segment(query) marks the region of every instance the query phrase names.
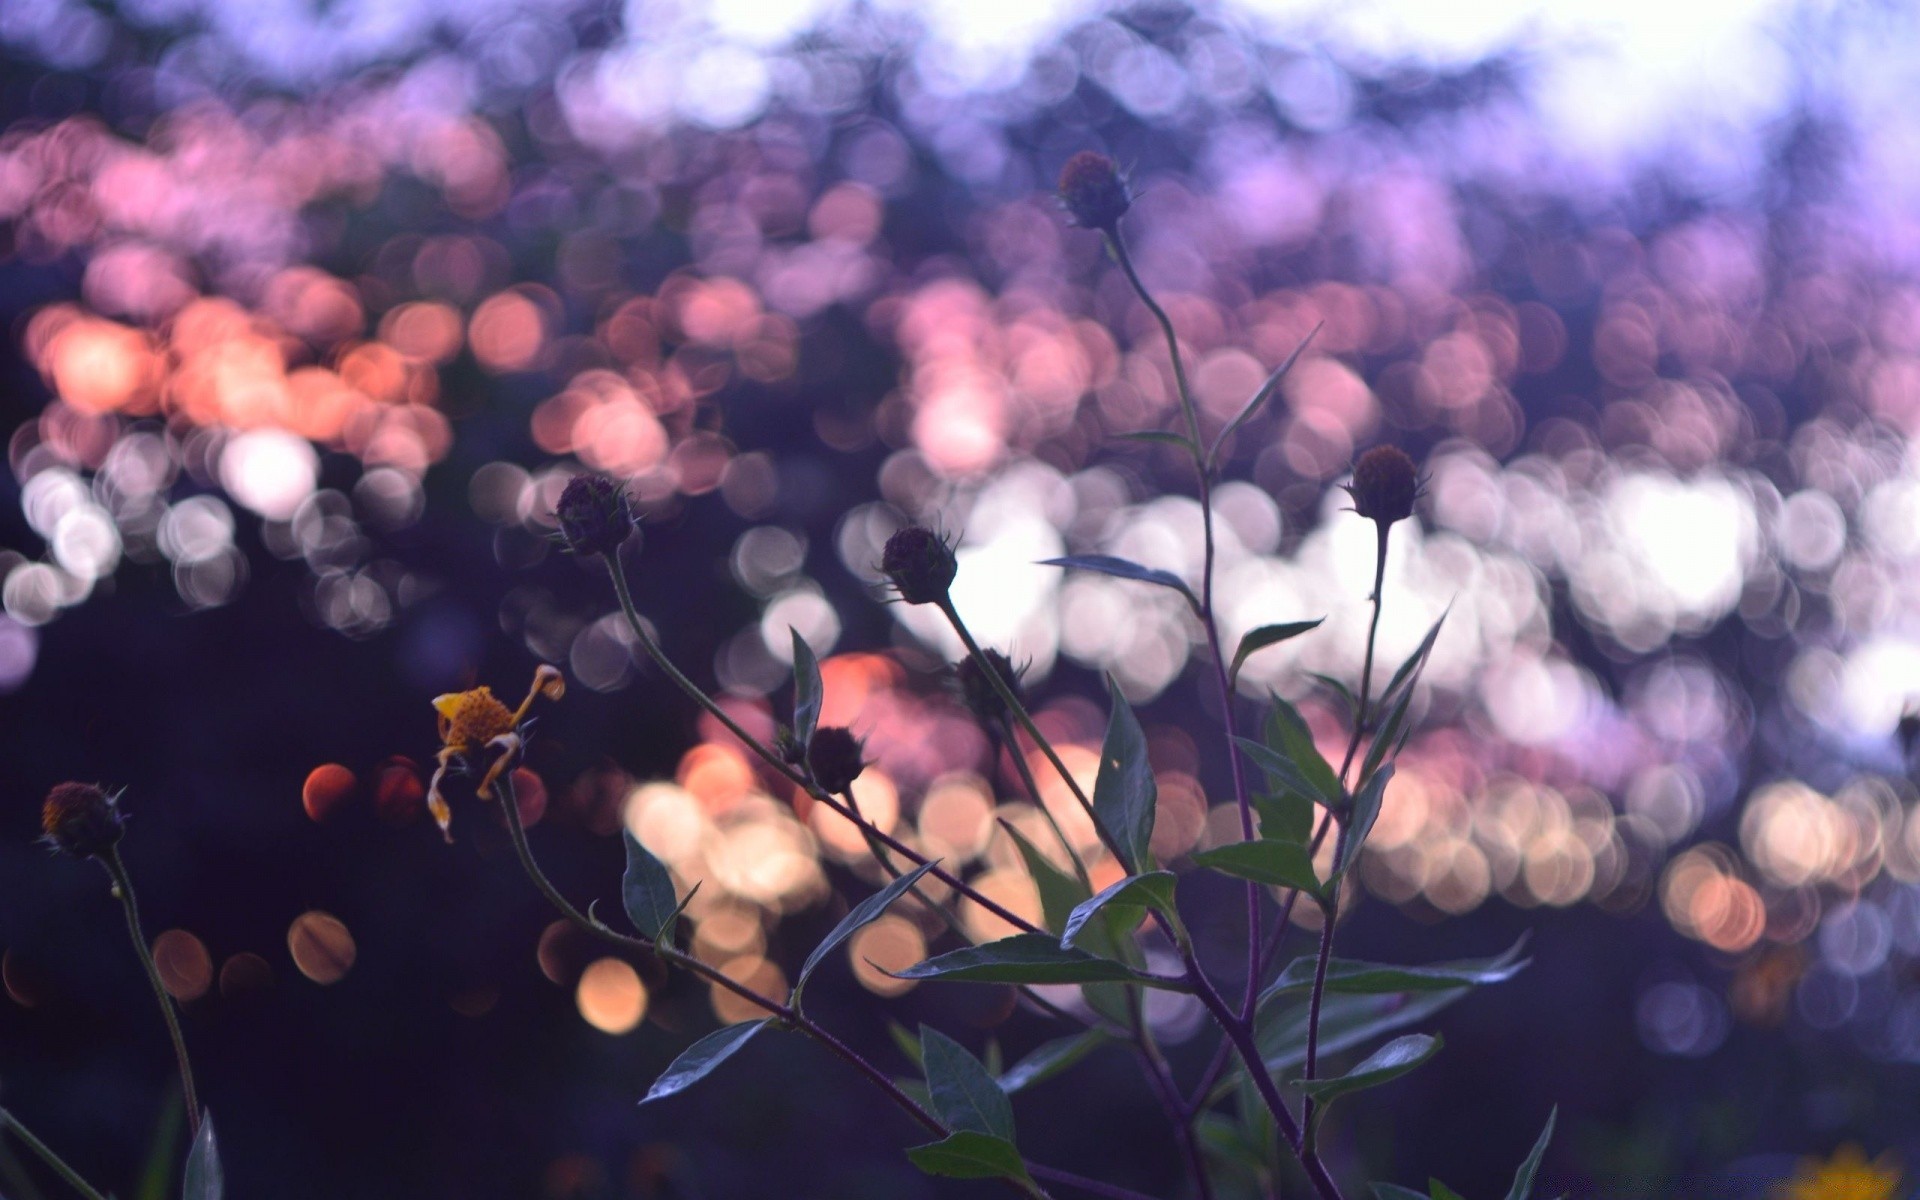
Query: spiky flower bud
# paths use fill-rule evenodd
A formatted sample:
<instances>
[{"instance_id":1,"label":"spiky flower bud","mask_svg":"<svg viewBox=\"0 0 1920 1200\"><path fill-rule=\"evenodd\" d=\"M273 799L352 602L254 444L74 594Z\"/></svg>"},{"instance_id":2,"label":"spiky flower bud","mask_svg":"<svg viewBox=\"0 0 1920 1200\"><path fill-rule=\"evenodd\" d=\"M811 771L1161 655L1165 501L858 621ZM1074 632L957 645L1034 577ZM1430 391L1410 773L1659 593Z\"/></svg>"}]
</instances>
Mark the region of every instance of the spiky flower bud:
<instances>
[{"instance_id":1,"label":"spiky flower bud","mask_svg":"<svg viewBox=\"0 0 1920 1200\"><path fill-rule=\"evenodd\" d=\"M970 656L957 665L956 672L964 704L981 724L993 727L1008 715L1008 706L988 676L979 659ZM1020 696L1019 676L1006 656L995 649L985 649L983 654L991 668L1016 696Z\"/></svg>"},{"instance_id":2,"label":"spiky flower bud","mask_svg":"<svg viewBox=\"0 0 1920 1200\"><path fill-rule=\"evenodd\" d=\"M1075 224L1088 229L1112 232L1131 205L1130 193L1113 159L1096 151L1087 150L1074 154L1063 167L1058 182L1059 195Z\"/></svg>"},{"instance_id":3,"label":"spiky flower bud","mask_svg":"<svg viewBox=\"0 0 1920 1200\"><path fill-rule=\"evenodd\" d=\"M42 822L47 841L63 852L82 858L106 856L124 836L125 822L113 798L96 785L65 781L52 789L43 803Z\"/></svg>"},{"instance_id":4,"label":"spiky flower bud","mask_svg":"<svg viewBox=\"0 0 1920 1200\"><path fill-rule=\"evenodd\" d=\"M635 528L628 494L623 486L604 475L582 474L574 477L563 489L555 510L555 516L559 529L558 538L571 552L582 555L601 554L611 558L628 539Z\"/></svg>"},{"instance_id":5,"label":"spiky flower bud","mask_svg":"<svg viewBox=\"0 0 1920 1200\"><path fill-rule=\"evenodd\" d=\"M881 570L893 584L904 601L911 604L937 603L945 601L957 571L957 562L951 547L933 531L922 526L912 525L901 529L891 536L884 547Z\"/></svg>"},{"instance_id":6,"label":"spiky flower bud","mask_svg":"<svg viewBox=\"0 0 1920 1200\"><path fill-rule=\"evenodd\" d=\"M1354 502L1354 510L1362 517L1376 521L1383 528L1411 516L1419 490L1417 469L1412 459L1397 446L1383 445L1367 451L1355 464L1352 483L1346 486Z\"/></svg>"},{"instance_id":7,"label":"spiky flower bud","mask_svg":"<svg viewBox=\"0 0 1920 1200\"><path fill-rule=\"evenodd\" d=\"M865 769L864 745L847 727L823 726L816 730L808 747L807 755L808 765L814 779L823 790L835 794L844 792Z\"/></svg>"}]
</instances>

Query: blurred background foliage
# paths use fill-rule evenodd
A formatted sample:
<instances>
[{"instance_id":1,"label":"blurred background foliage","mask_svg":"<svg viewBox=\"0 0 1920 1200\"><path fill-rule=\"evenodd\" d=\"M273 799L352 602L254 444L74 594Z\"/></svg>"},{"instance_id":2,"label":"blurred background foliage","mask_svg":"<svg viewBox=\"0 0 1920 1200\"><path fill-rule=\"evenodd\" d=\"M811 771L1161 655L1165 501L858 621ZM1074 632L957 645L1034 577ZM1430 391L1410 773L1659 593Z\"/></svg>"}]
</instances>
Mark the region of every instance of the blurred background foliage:
<instances>
[{"instance_id":1,"label":"blurred background foliage","mask_svg":"<svg viewBox=\"0 0 1920 1200\"><path fill-rule=\"evenodd\" d=\"M1428 498L1390 561L1381 655L1395 662L1451 604L1420 698L1423 716L1372 840L1343 953L1417 960L1490 953L1532 930L1530 971L1447 1012L1440 1060L1341 1118L1341 1171L1496 1192L1556 1101L1562 1117L1545 1178L1587 1196L1752 1196L1849 1142L1920 1166L1920 822L1898 719L1920 696L1920 230L1913 14L1898 4L1740 0L1700 6L1214 4L448 3L13 0L0 10L0 419L9 433L0 520L0 684L12 772L0 818L0 1099L105 1184L130 1195L179 1124L164 1113L168 1062L99 876L33 845L38 797L70 776L127 786L132 865L243 1195L560 1197L969 1195L918 1177L897 1153L905 1125L807 1046L772 1038L696 1094L637 1112L652 1074L730 1007L690 980L609 958L558 925L512 868L497 811L459 806L450 850L419 817L433 695L482 683L513 697L538 660L561 665L574 690L542 715L518 790L554 873L576 898L614 895L623 823L692 884L693 951L770 991L877 872L850 827L801 809L639 661L602 580L545 541L557 489L582 465L630 478L645 518L634 589L670 649L760 730L783 714L794 626L825 661L826 719L868 735L860 804L1015 907L1036 901L994 818L1041 819L941 678L957 647L918 610L876 603L879 545L908 517L959 536L961 611L1027 668L1049 728L1092 766L1104 671L1142 708L1159 772L1164 857L1233 835L1193 625L1174 595L1031 565L1059 553L1111 552L1194 578L1200 514L1168 449L1114 436L1169 426L1176 404L1164 348L1092 236L1066 228L1049 181L1076 149L1113 153L1138 190L1127 233L1190 351L1200 403L1216 427L1317 327L1276 408L1236 436L1219 506L1225 632L1326 615L1321 630L1249 661L1242 703L1278 689L1335 745L1342 717L1308 675L1358 676L1373 544L1335 486L1359 449L1393 440L1423 459ZM1152 1192L1173 1189L1180 1168L1143 1084L1116 1054L1038 1090L1023 1125L1040 1156ZM908 912L871 926L818 1001L856 1044L892 1062L884 1021L932 1019L1021 1051L1047 1032L999 989L911 992L865 964L913 962L937 928ZM1236 905L1197 886L1187 900L1203 948L1236 942ZM1188 1071L1205 1058L1198 1013L1172 999L1153 1017ZM38 1195L0 1155L0 1193Z\"/></svg>"}]
</instances>

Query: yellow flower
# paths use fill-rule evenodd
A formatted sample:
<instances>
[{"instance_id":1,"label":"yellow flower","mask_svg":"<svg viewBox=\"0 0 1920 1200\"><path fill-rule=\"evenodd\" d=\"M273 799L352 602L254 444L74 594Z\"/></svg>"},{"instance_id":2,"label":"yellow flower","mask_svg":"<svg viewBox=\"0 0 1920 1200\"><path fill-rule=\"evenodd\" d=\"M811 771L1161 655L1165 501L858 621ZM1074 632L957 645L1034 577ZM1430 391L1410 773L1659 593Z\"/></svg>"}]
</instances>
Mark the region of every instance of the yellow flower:
<instances>
[{"instance_id":1,"label":"yellow flower","mask_svg":"<svg viewBox=\"0 0 1920 1200\"><path fill-rule=\"evenodd\" d=\"M1891 1156L1884 1154L1869 1164L1860 1148L1854 1145L1844 1145L1825 1163L1815 1159L1802 1159L1792 1178L1777 1186L1771 1194L1772 1200L1896 1200L1901 1186L1901 1172Z\"/></svg>"},{"instance_id":2,"label":"yellow flower","mask_svg":"<svg viewBox=\"0 0 1920 1200\"><path fill-rule=\"evenodd\" d=\"M467 761L489 750L499 750L475 790L480 799L493 799L495 782L517 757L522 743L519 728L536 697L559 700L566 690L561 672L543 663L536 671L529 691L516 710L510 710L485 686L435 697L432 704L439 716L439 734L442 744L426 802L449 844L451 811L439 788L444 777L453 764L467 765Z\"/></svg>"}]
</instances>

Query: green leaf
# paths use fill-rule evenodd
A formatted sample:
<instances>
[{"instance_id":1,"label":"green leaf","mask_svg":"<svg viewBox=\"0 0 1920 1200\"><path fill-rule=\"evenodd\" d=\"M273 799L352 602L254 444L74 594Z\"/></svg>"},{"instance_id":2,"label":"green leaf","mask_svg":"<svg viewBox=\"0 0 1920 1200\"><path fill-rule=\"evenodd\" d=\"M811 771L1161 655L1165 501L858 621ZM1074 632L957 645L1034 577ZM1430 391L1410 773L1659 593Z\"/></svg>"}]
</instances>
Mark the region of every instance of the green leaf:
<instances>
[{"instance_id":1,"label":"green leaf","mask_svg":"<svg viewBox=\"0 0 1920 1200\"><path fill-rule=\"evenodd\" d=\"M1319 673L1309 673L1309 677L1315 680L1335 693L1342 701L1350 723L1354 719L1358 706L1358 702L1352 691L1341 681L1331 676Z\"/></svg>"},{"instance_id":2,"label":"green leaf","mask_svg":"<svg viewBox=\"0 0 1920 1200\"><path fill-rule=\"evenodd\" d=\"M1296 1081L1300 1090L1321 1104L1320 1113L1340 1096L1381 1085L1408 1073L1428 1060L1441 1049L1443 1043L1439 1035L1416 1034L1402 1035L1387 1043L1343 1075L1337 1077Z\"/></svg>"},{"instance_id":3,"label":"green leaf","mask_svg":"<svg viewBox=\"0 0 1920 1200\"><path fill-rule=\"evenodd\" d=\"M906 1153L915 1166L929 1175L959 1179L1010 1178L1031 1187L1032 1183L1020 1154L1011 1142L991 1135L964 1130L954 1133L940 1142L909 1148Z\"/></svg>"},{"instance_id":4,"label":"green leaf","mask_svg":"<svg viewBox=\"0 0 1920 1200\"><path fill-rule=\"evenodd\" d=\"M1054 937L1038 934L1020 934L996 941L958 949L930 959L895 974L896 978L919 980L939 979L948 981L1023 984L1127 982L1180 990L1188 988L1184 980L1146 974L1113 960L1062 947Z\"/></svg>"},{"instance_id":5,"label":"green leaf","mask_svg":"<svg viewBox=\"0 0 1920 1200\"><path fill-rule=\"evenodd\" d=\"M961 1045L924 1022L920 1028L921 1053L935 1114L954 1131L968 1130L1012 1141L1014 1137L1014 1121L1011 1102L993 1075Z\"/></svg>"},{"instance_id":6,"label":"green leaf","mask_svg":"<svg viewBox=\"0 0 1920 1200\"><path fill-rule=\"evenodd\" d=\"M1092 801L1095 815L1118 850L1123 864L1131 874L1140 874L1153 870L1150 845L1155 819L1157 786L1149 760L1145 737L1132 709L1110 675L1107 682L1112 708L1102 748Z\"/></svg>"},{"instance_id":7,"label":"green leaf","mask_svg":"<svg viewBox=\"0 0 1920 1200\"><path fill-rule=\"evenodd\" d=\"M1316 620L1261 626L1245 634L1239 644L1229 668L1229 685L1233 686L1246 659L1255 652L1287 640L1314 629L1324 622L1324 617Z\"/></svg>"},{"instance_id":8,"label":"green leaf","mask_svg":"<svg viewBox=\"0 0 1920 1200\"><path fill-rule=\"evenodd\" d=\"M1415 690L1407 687L1400 692L1386 718L1375 731L1362 764L1360 777L1362 781L1369 780L1390 752L1397 754L1397 743L1402 740L1406 719Z\"/></svg>"},{"instance_id":9,"label":"green leaf","mask_svg":"<svg viewBox=\"0 0 1920 1200\"><path fill-rule=\"evenodd\" d=\"M920 1043L916 1034L898 1022L889 1019L887 1023L887 1032L894 1043L916 1068L922 1068Z\"/></svg>"},{"instance_id":10,"label":"green leaf","mask_svg":"<svg viewBox=\"0 0 1920 1200\"><path fill-rule=\"evenodd\" d=\"M726 1026L700 1039L680 1054L662 1075L657 1079L641 1102L645 1103L673 1095L688 1088L710 1073L740 1048L771 1021L770 1017Z\"/></svg>"},{"instance_id":11,"label":"green leaf","mask_svg":"<svg viewBox=\"0 0 1920 1200\"><path fill-rule=\"evenodd\" d=\"M1393 702L1402 687L1410 688L1429 656L1450 609L1450 604L1448 609L1436 620L1414 652L1402 663L1375 703L1377 710Z\"/></svg>"},{"instance_id":12,"label":"green leaf","mask_svg":"<svg viewBox=\"0 0 1920 1200\"><path fill-rule=\"evenodd\" d=\"M793 708L793 731L796 744L803 749L809 745L817 727L823 701L823 685L817 659L809 645L796 629L790 628L793 646L793 662L795 693Z\"/></svg>"},{"instance_id":13,"label":"green leaf","mask_svg":"<svg viewBox=\"0 0 1920 1200\"><path fill-rule=\"evenodd\" d=\"M1326 993L1375 994L1436 991L1498 983L1511 978L1528 964L1518 956L1527 939L1522 938L1503 954L1487 958L1458 960L1422 966L1402 966L1332 958L1327 965L1325 987ZM1294 960L1261 995L1262 1003L1271 998L1311 992L1317 961L1310 956Z\"/></svg>"},{"instance_id":14,"label":"green leaf","mask_svg":"<svg viewBox=\"0 0 1920 1200\"><path fill-rule=\"evenodd\" d=\"M1235 741L1254 763L1262 769L1270 779L1283 788L1310 798L1318 798L1321 794L1313 782L1287 754L1269 747L1261 742L1242 736L1236 736Z\"/></svg>"},{"instance_id":15,"label":"green leaf","mask_svg":"<svg viewBox=\"0 0 1920 1200\"><path fill-rule=\"evenodd\" d=\"M1294 842L1262 839L1232 843L1192 856L1196 864L1225 874L1263 884L1294 888L1316 896L1320 895L1322 887L1305 846Z\"/></svg>"},{"instance_id":16,"label":"green leaf","mask_svg":"<svg viewBox=\"0 0 1920 1200\"><path fill-rule=\"evenodd\" d=\"M1370 1185L1377 1200L1429 1200L1428 1194L1398 1185L1377 1182Z\"/></svg>"},{"instance_id":17,"label":"green leaf","mask_svg":"<svg viewBox=\"0 0 1920 1200\"><path fill-rule=\"evenodd\" d=\"M1233 433L1256 414L1267 401L1324 324L1319 321L1281 365L1274 371L1241 411L1222 430L1215 440L1204 463L1210 475L1218 462L1220 454Z\"/></svg>"},{"instance_id":18,"label":"green leaf","mask_svg":"<svg viewBox=\"0 0 1920 1200\"><path fill-rule=\"evenodd\" d=\"M1307 846L1311 840L1317 804L1309 797L1288 788L1273 794L1257 794L1252 797L1252 803L1260 819L1259 830L1261 838Z\"/></svg>"},{"instance_id":19,"label":"green leaf","mask_svg":"<svg viewBox=\"0 0 1920 1200\"><path fill-rule=\"evenodd\" d=\"M887 886L853 907L816 947L802 966L793 989L791 1004L796 1009L800 1008L802 992L811 975L826 956L860 929L882 916L887 908L936 866L936 862L928 862L890 882Z\"/></svg>"},{"instance_id":20,"label":"green leaf","mask_svg":"<svg viewBox=\"0 0 1920 1200\"><path fill-rule=\"evenodd\" d=\"M622 898L627 915L642 936L653 942L671 945L673 929L680 907L671 875L666 867L641 844L630 831L623 831L626 853L626 867L622 881Z\"/></svg>"},{"instance_id":21,"label":"green leaf","mask_svg":"<svg viewBox=\"0 0 1920 1200\"><path fill-rule=\"evenodd\" d=\"M1528 1156L1519 1167L1506 1200L1528 1200L1538 1171L1552 1136L1557 1115L1557 1105L1550 1113L1548 1121Z\"/></svg>"},{"instance_id":22,"label":"green leaf","mask_svg":"<svg viewBox=\"0 0 1920 1200\"><path fill-rule=\"evenodd\" d=\"M1334 1055L1370 1042L1378 1037L1422 1022L1470 993L1471 989L1461 988L1447 991L1412 994L1330 994L1323 998L1318 1044L1321 1054ZM1264 1062L1271 1071L1286 1072L1304 1063L1309 1004L1303 1002L1287 1003L1269 1002L1257 1006L1254 1034Z\"/></svg>"},{"instance_id":23,"label":"green leaf","mask_svg":"<svg viewBox=\"0 0 1920 1200\"><path fill-rule=\"evenodd\" d=\"M1097 1029L1089 1029L1079 1034L1056 1039L1043 1043L999 1076L999 1084L1007 1094L1014 1094L1052 1078L1066 1071L1108 1040L1108 1035Z\"/></svg>"},{"instance_id":24,"label":"green leaf","mask_svg":"<svg viewBox=\"0 0 1920 1200\"><path fill-rule=\"evenodd\" d=\"M1432 1200L1465 1200L1461 1195L1437 1179L1430 1178L1430 1190Z\"/></svg>"},{"instance_id":25,"label":"green leaf","mask_svg":"<svg viewBox=\"0 0 1920 1200\"><path fill-rule=\"evenodd\" d=\"M222 1200L224 1193L223 1171L218 1154L217 1142L211 1115L203 1113L199 1130L193 1141L185 1164L182 1200Z\"/></svg>"},{"instance_id":26,"label":"green leaf","mask_svg":"<svg viewBox=\"0 0 1920 1200\"><path fill-rule=\"evenodd\" d=\"M1112 916L1116 925L1130 925L1138 920L1141 910L1153 908L1172 918L1177 914L1174 902L1175 875L1167 871L1155 871L1146 874L1126 877L1077 906L1072 912L1061 934L1061 946L1071 948L1089 921L1102 911Z\"/></svg>"},{"instance_id":27,"label":"green leaf","mask_svg":"<svg viewBox=\"0 0 1920 1200\"><path fill-rule=\"evenodd\" d=\"M1186 435L1165 431L1149 430L1128 432L1115 435L1118 440L1127 440L1171 445L1186 451L1193 456L1198 457L1198 448Z\"/></svg>"},{"instance_id":28,"label":"green leaf","mask_svg":"<svg viewBox=\"0 0 1920 1200\"><path fill-rule=\"evenodd\" d=\"M1269 746L1284 753L1314 789L1311 795L1332 807L1343 802L1344 794L1337 774L1318 749L1308 725L1293 705L1275 693L1270 693L1272 708L1266 725L1266 741Z\"/></svg>"},{"instance_id":29,"label":"green leaf","mask_svg":"<svg viewBox=\"0 0 1920 1200\"><path fill-rule=\"evenodd\" d=\"M1060 870L1013 825L1004 819L999 823L1016 845L1038 891L1046 927L1056 934L1062 933L1075 908L1089 897L1089 890L1078 879Z\"/></svg>"},{"instance_id":30,"label":"green leaf","mask_svg":"<svg viewBox=\"0 0 1920 1200\"><path fill-rule=\"evenodd\" d=\"M1346 837L1334 871L1335 878L1343 876L1355 861L1378 816L1385 790L1395 771L1394 764L1386 764L1373 774L1355 798L1352 811L1349 815Z\"/></svg>"},{"instance_id":31,"label":"green leaf","mask_svg":"<svg viewBox=\"0 0 1920 1200\"><path fill-rule=\"evenodd\" d=\"M1150 568L1115 556L1094 554L1090 555L1077 555L1041 560L1040 565L1051 565L1094 572L1170 588L1180 593L1195 610L1199 610L1199 602L1183 579L1168 571Z\"/></svg>"}]
</instances>

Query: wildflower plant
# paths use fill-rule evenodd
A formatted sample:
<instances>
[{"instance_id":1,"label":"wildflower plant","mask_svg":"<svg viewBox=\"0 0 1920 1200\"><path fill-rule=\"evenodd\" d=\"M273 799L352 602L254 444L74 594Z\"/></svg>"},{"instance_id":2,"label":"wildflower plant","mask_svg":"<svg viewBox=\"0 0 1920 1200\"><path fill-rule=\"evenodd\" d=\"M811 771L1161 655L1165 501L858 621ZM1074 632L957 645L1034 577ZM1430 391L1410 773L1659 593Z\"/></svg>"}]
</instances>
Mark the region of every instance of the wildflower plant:
<instances>
[{"instance_id":1,"label":"wildflower plant","mask_svg":"<svg viewBox=\"0 0 1920 1200\"><path fill-rule=\"evenodd\" d=\"M770 1028L809 1036L876 1087L929 1135L906 1155L931 1176L1000 1179L1030 1197L1061 1190L1119 1198L1140 1193L1032 1160L1020 1147L1012 1096L1109 1045L1136 1058L1187 1168L1189 1194L1210 1199L1220 1187L1269 1195L1292 1172L1321 1200L1361 1194L1328 1165L1324 1117L1335 1103L1413 1072L1443 1049L1440 1037L1415 1028L1477 986L1505 981L1525 966L1519 945L1490 958L1403 966L1337 957L1340 911L1410 732L1416 684L1442 627L1438 621L1376 691L1373 663L1392 527L1412 517L1421 486L1415 462L1398 447L1378 446L1358 459L1348 488L1356 513L1376 523L1377 556L1364 666L1356 689L1324 678L1345 706L1351 727L1338 765L1323 756L1297 708L1273 694L1259 729L1241 729L1235 680L1250 655L1315 632L1322 619L1291 614L1247 633L1229 653L1216 618L1212 489L1223 475L1234 434L1268 402L1306 343L1276 369L1235 417L1205 439L1172 321L1137 274L1120 229L1132 195L1110 158L1076 154L1060 177L1060 196L1076 224L1098 235L1165 337L1184 427L1129 436L1175 446L1190 462L1202 517L1203 557L1197 589L1178 576L1108 555L1072 555L1050 563L1177 591L1204 635L1223 728L1205 751L1226 759L1239 838L1165 864L1152 849L1158 795L1145 732L1118 684L1108 681L1109 711L1092 790L1086 789L1033 718L1011 660L976 640L951 594L959 567L951 542L921 525L906 525L887 541L879 567L900 602L936 608L967 651L954 684L995 748L1004 746L1036 801L1042 792L1020 748L1029 743L1093 825L1100 849L1085 856L1055 823L1058 858L1003 823L1034 881L1042 906L1037 922L1010 910L944 864L904 843L862 812L851 786L867 762L855 731L820 724L825 688L813 651L794 633L791 721L772 739L756 738L668 656L635 606L621 562L634 522L623 486L599 476L580 476L563 491L555 522L569 551L601 559L635 642L660 670L774 774L857 827L889 881L852 907L800 966L788 998L764 994L677 948L676 924L688 901L665 866L628 832L622 898L633 932L621 932L563 897L539 867L519 821L504 822L522 867L559 912L599 939L695 974L765 1014L697 1039L645 1093L649 1102L689 1089ZM807 984L828 957L928 878L1010 925L1011 936L976 943L945 902L920 900L944 919L958 943L896 974L901 980L1012 985L1027 1008L1060 1026L1057 1036L1004 1070L929 1025L898 1040L920 1077L900 1081L848 1045L807 1007ZM481 788L513 806L512 766L532 694L560 695L558 672L537 678L528 702L511 713L484 688L439 699L442 773L460 766L483 772ZM1202 964L1178 903L1185 877L1198 871L1235 880L1244 896L1244 951L1232 966ZM1203 1068L1181 1080L1144 1015L1150 989L1194 996L1216 1027L1216 1047ZM1302 901L1320 911L1313 951L1281 966L1279 959ZM1552 1118L1513 1178L1509 1200L1529 1198L1553 1125ZM1436 1181L1428 1194L1384 1182L1370 1185L1380 1200L1455 1195ZM1085 1006L1062 1006L1037 988L1078 987ZM1095 892L1093 868L1110 856L1122 877Z\"/></svg>"}]
</instances>

